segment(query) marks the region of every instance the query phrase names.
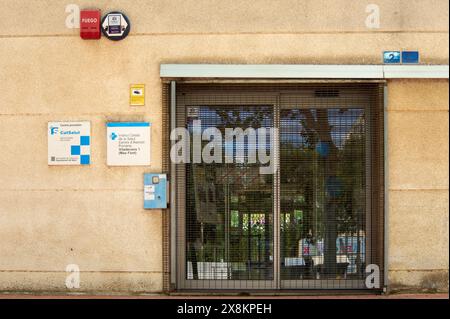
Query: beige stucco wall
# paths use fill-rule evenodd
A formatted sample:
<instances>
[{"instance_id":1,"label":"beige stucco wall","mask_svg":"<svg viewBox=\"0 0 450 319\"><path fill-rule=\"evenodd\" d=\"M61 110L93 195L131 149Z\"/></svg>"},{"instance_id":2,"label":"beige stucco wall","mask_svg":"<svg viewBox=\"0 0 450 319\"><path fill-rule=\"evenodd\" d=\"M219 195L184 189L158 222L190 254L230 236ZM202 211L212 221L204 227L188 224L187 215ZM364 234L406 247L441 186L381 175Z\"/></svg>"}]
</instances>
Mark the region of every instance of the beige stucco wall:
<instances>
[{"instance_id":1,"label":"beige stucco wall","mask_svg":"<svg viewBox=\"0 0 450 319\"><path fill-rule=\"evenodd\" d=\"M389 272L391 284L394 289L413 287L444 290L448 289L449 235L449 188L449 127L448 80L397 80L388 82L388 118L389 180Z\"/></svg>"},{"instance_id":2,"label":"beige stucco wall","mask_svg":"<svg viewBox=\"0 0 450 319\"><path fill-rule=\"evenodd\" d=\"M448 1L377 1L381 11L381 29L366 29L364 22L367 16L364 8L373 1L227 1L195 0L173 1L110 1L0 0L2 15L0 22L0 150L0 291L65 291L66 264L76 263L81 269L81 291L134 291L157 292L162 290L162 255L161 212L142 210L142 173L161 171L161 82L158 69L161 63L280 63L379 64L384 49L420 49L422 63L448 64ZM389 236L389 258L390 278L394 287L432 285L448 273L448 81L416 80L397 80L389 82ZM149 120L152 124L152 165L147 168L106 166L105 123L110 120ZM90 120L92 128L92 163L87 167L48 167L47 162L47 122L54 120ZM131 35L123 41L84 41L79 38L79 30L65 28L65 6L71 2L83 7L98 7L104 12L115 9L126 12L132 23ZM128 88L131 83L146 83L146 107L129 107Z\"/></svg>"}]
</instances>

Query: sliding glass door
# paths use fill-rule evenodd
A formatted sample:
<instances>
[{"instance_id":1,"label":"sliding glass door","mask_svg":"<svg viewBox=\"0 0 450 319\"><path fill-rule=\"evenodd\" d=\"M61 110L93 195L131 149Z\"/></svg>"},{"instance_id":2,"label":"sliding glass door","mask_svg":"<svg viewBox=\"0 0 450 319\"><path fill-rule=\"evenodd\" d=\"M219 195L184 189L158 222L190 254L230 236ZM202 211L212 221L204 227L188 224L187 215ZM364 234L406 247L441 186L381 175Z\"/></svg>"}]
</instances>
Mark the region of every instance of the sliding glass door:
<instances>
[{"instance_id":1,"label":"sliding glass door","mask_svg":"<svg viewBox=\"0 0 450 319\"><path fill-rule=\"evenodd\" d=\"M367 140L366 112L364 104L336 106L332 104L323 105L323 99L314 100L291 97L280 113L280 244L281 286L285 288L321 288L325 289L346 288L363 288L363 283L366 255L367 170Z\"/></svg>"},{"instance_id":2,"label":"sliding glass door","mask_svg":"<svg viewBox=\"0 0 450 319\"><path fill-rule=\"evenodd\" d=\"M264 88L209 90L187 87L177 95L177 125L186 129L188 139L185 143L190 152L188 162L177 164L177 280L179 289L229 289L233 290L274 289L365 289L366 265L379 261L380 237L373 229L380 226L379 216L373 214L373 204L379 205L378 192L373 193L372 157L379 142L371 134L374 98L368 90L355 90L351 87L335 89L296 86L295 90ZM261 168L269 166L267 162L262 163L259 154L269 155L274 170L262 172ZM200 150L200 158L194 154ZM267 129L262 134L258 129Z\"/></svg>"},{"instance_id":3,"label":"sliding glass door","mask_svg":"<svg viewBox=\"0 0 450 319\"><path fill-rule=\"evenodd\" d=\"M273 281L273 175L259 175L259 163L248 163L248 150L255 146L245 137L240 144L237 140L227 143L223 138L220 146L222 155L216 162L206 163L204 157L202 163L193 163L187 167L186 186L187 195L186 202L186 257L187 265L186 280L226 280L251 281L246 284L256 287L260 285L256 282L254 286L252 281ZM192 137L196 129L203 135L206 129L214 127L221 136L226 137L226 129L234 130L263 127L270 128L273 124L273 107L263 106L197 106L189 108L191 114L187 119L187 128ZM203 141L201 146L202 152L209 142ZM232 161L225 158L226 153L232 156ZM266 147L271 148L269 139Z\"/></svg>"}]
</instances>

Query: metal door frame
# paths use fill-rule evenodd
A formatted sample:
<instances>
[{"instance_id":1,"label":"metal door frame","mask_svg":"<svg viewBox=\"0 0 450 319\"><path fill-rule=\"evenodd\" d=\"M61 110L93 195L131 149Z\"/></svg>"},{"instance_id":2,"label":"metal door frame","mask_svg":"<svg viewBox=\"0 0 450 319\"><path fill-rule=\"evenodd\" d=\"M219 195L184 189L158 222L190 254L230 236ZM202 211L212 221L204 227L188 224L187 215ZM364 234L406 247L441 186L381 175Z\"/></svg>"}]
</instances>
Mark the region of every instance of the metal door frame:
<instances>
[{"instance_id":1,"label":"metal door frame","mask_svg":"<svg viewBox=\"0 0 450 319\"><path fill-rule=\"evenodd\" d=\"M281 280L280 275L280 199L279 132L274 143L277 169L275 173L273 184L273 254L273 280L188 280L184 277L185 271L185 218L185 184L179 185L180 177L185 183L185 164L171 164L171 218L170 222L171 232L171 250L170 283L178 290L193 290L198 289L221 290L268 290L291 289L331 289L339 288L358 289L366 289L364 282L358 282L358 286L349 279L341 280L349 285L341 284L324 286L321 282L326 281L327 283L340 281L338 280ZM185 124L186 115L178 117L180 105L187 105L178 102L175 81L171 81L171 122L171 129ZM372 162L370 145L371 123L370 118L371 114L370 103L364 107L366 119L366 178L372 176L370 171ZM370 179L366 179L366 241L371 239L370 221L373 213L370 206L371 200L371 189L372 183ZM273 105L274 109L274 126L279 128L279 113L282 108L280 100L280 95L288 93L275 90L267 95L274 97L276 101ZM365 251L366 262L370 257L370 247L366 242ZM257 103L253 105L267 105L266 102ZM213 90L207 90L212 94ZM353 108L361 108L360 105Z\"/></svg>"}]
</instances>

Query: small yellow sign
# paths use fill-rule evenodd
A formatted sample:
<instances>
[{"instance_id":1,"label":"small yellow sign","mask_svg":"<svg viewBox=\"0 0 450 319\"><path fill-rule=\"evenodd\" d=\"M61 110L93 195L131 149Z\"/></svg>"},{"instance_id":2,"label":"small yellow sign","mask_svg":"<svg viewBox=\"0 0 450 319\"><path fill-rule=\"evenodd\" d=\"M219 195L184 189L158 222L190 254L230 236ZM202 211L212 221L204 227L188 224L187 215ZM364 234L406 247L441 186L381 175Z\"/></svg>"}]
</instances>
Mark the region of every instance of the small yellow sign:
<instances>
[{"instance_id":1,"label":"small yellow sign","mask_svg":"<svg viewBox=\"0 0 450 319\"><path fill-rule=\"evenodd\" d=\"M130 87L130 105L133 106L144 106L145 104L145 85L143 84L132 84Z\"/></svg>"}]
</instances>

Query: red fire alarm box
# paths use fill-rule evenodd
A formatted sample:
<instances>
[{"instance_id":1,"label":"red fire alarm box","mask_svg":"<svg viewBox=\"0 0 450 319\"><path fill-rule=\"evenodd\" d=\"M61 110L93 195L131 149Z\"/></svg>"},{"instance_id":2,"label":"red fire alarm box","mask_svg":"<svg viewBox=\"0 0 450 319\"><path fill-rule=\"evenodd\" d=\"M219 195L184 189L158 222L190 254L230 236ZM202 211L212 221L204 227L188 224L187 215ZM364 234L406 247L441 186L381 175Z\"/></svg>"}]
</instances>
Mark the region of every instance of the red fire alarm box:
<instances>
[{"instance_id":1,"label":"red fire alarm box","mask_svg":"<svg viewBox=\"0 0 450 319\"><path fill-rule=\"evenodd\" d=\"M101 14L100 10L80 10L80 35L82 39L100 39L101 35L100 25L101 21Z\"/></svg>"}]
</instances>

